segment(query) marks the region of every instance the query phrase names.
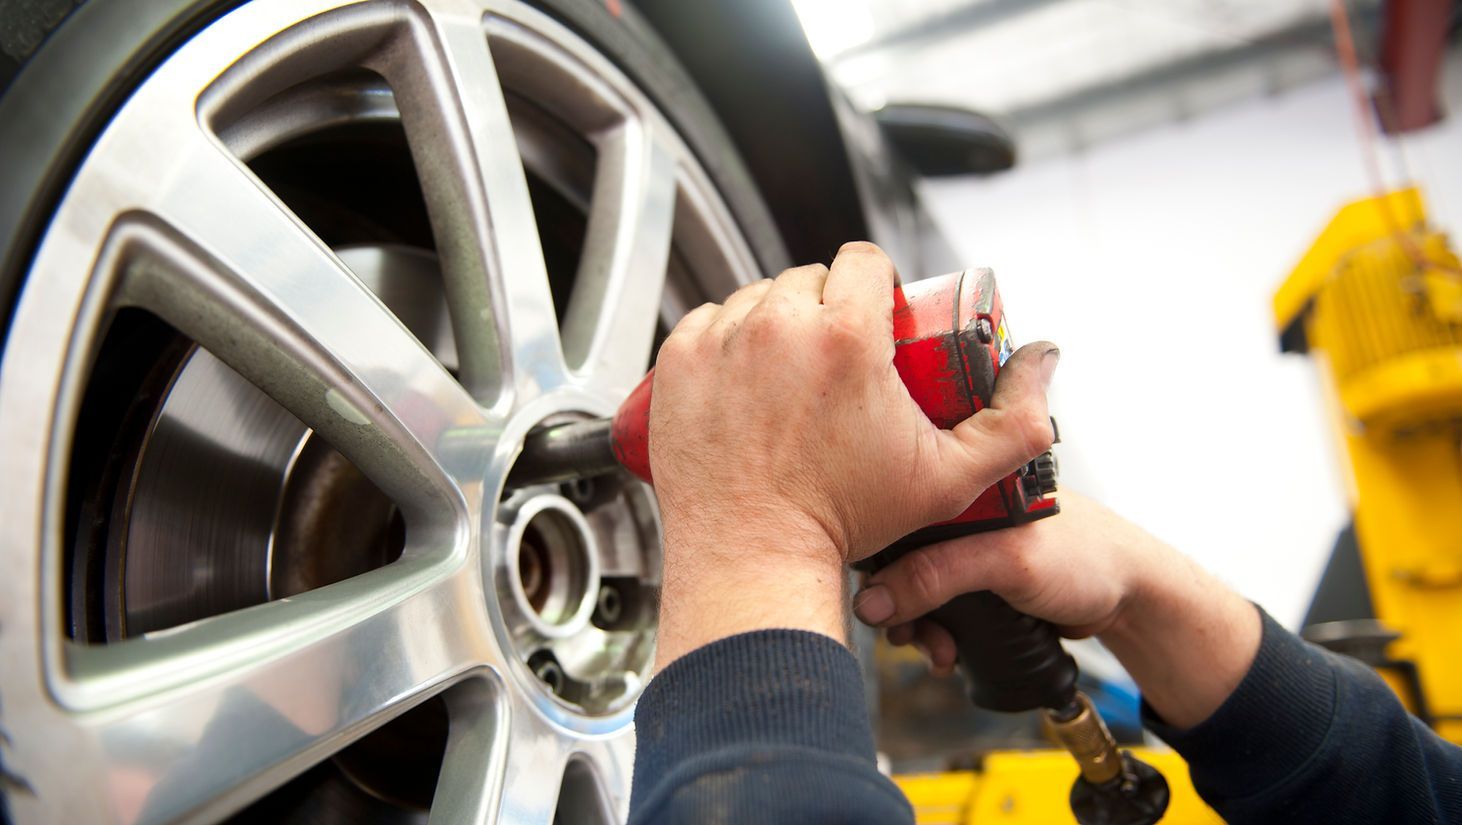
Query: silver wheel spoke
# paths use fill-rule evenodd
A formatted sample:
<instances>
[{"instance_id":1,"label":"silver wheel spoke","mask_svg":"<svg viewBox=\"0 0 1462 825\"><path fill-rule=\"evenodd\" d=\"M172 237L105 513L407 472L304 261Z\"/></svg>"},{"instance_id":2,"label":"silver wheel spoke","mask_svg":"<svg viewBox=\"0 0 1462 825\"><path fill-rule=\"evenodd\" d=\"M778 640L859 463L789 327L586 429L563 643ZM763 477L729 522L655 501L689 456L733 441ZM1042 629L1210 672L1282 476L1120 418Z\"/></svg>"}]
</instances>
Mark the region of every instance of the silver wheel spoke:
<instances>
[{"instance_id":1,"label":"silver wheel spoke","mask_svg":"<svg viewBox=\"0 0 1462 825\"><path fill-rule=\"evenodd\" d=\"M629 805L630 772L634 755L634 737L627 732L588 743L578 757L581 763L577 769L584 774L587 781L576 783L573 791L582 797L580 803L585 809L596 808L602 813L600 817L604 825L625 821ZM584 821L591 824L594 820L586 815Z\"/></svg>"},{"instance_id":2,"label":"silver wheel spoke","mask_svg":"<svg viewBox=\"0 0 1462 825\"><path fill-rule=\"evenodd\" d=\"M564 350L569 364L597 388L619 395L630 390L642 376L648 364L658 319L670 247L676 195L676 163L668 147L659 141L649 122L636 118L629 118L601 136L592 207L575 287L565 319Z\"/></svg>"},{"instance_id":3,"label":"silver wheel spoke","mask_svg":"<svg viewBox=\"0 0 1462 825\"><path fill-rule=\"evenodd\" d=\"M487 42L480 9L471 4L433 2L423 25L412 27L412 54L394 59L384 69L395 90L428 205L445 276L464 382L478 398L491 405L505 387L522 396L532 396L562 384L564 371L557 322L532 205L507 110Z\"/></svg>"},{"instance_id":4,"label":"silver wheel spoke","mask_svg":"<svg viewBox=\"0 0 1462 825\"><path fill-rule=\"evenodd\" d=\"M441 467L471 465L462 451L487 447L491 430L476 404L405 328L332 254L238 163L201 137L184 145L186 170L156 196L151 217L133 229L147 255L127 266L123 300L151 309L235 369L319 432L404 506L444 492Z\"/></svg>"},{"instance_id":5,"label":"silver wheel spoke","mask_svg":"<svg viewBox=\"0 0 1462 825\"><path fill-rule=\"evenodd\" d=\"M123 780L141 801L138 822L164 822L185 815L207 818L244 805L418 702L481 657L481 639L474 637L466 623L443 623L442 616L473 612L452 595L460 590L453 579L441 580L402 595L418 579L431 580L430 567L402 562L412 569L383 586L375 573L291 599L208 620L181 629L104 647L68 651L81 702L99 705L89 721L113 785Z\"/></svg>"},{"instance_id":6,"label":"silver wheel spoke","mask_svg":"<svg viewBox=\"0 0 1462 825\"><path fill-rule=\"evenodd\" d=\"M497 821L496 813L503 793L503 777L509 740L506 715L509 702L500 687L481 680L470 680L448 692L446 698L450 720L449 735L441 771L432 801L429 821L438 825L486 825Z\"/></svg>"},{"instance_id":7,"label":"silver wheel spoke","mask_svg":"<svg viewBox=\"0 0 1462 825\"><path fill-rule=\"evenodd\" d=\"M532 710L522 698L515 703L510 725L511 737L502 767L504 793L498 821L515 825L553 825L560 791L560 783L569 755L569 743L554 734L546 721Z\"/></svg>"}]
</instances>

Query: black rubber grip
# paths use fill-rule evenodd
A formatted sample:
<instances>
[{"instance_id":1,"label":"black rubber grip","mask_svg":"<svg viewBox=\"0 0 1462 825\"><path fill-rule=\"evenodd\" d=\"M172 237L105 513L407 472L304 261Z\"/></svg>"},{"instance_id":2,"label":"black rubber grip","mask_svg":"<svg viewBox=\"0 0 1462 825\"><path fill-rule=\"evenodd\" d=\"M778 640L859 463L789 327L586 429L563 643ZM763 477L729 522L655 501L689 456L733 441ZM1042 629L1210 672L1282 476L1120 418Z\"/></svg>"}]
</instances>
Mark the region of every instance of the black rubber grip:
<instances>
[{"instance_id":1,"label":"black rubber grip","mask_svg":"<svg viewBox=\"0 0 1462 825\"><path fill-rule=\"evenodd\" d=\"M1074 701L1078 671L1074 659L1064 650L1055 627L1049 623L1018 611L997 595L987 590L959 596L929 614L929 618L941 625L953 636L958 654L958 666L966 677L972 702L979 707L1002 712L1016 712L1045 708L1064 709Z\"/></svg>"},{"instance_id":2,"label":"black rubber grip","mask_svg":"<svg viewBox=\"0 0 1462 825\"><path fill-rule=\"evenodd\" d=\"M972 701L979 707L1002 712L1017 712L1042 708L1065 709L1074 701L1078 671L1075 661L1064 649L1054 625L1019 612L993 592L982 591L958 596L928 615L954 637L960 669L966 677ZM920 529L855 566L859 569L874 573L905 555L931 543L1008 525L990 521L936 525ZM1054 514L1054 508L1032 514L1035 519Z\"/></svg>"}]
</instances>

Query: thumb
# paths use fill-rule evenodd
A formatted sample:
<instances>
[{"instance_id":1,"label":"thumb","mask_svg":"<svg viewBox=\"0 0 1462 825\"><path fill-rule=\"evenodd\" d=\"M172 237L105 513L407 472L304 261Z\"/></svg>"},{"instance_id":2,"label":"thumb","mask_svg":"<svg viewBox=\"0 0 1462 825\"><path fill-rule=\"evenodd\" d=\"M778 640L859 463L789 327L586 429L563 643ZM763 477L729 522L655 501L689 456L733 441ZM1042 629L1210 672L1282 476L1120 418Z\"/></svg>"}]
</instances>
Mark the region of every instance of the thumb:
<instances>
[{"instance_id":1,"label":"thumb","mask_svg":"<svg viewBox=\"0 0 1462 825\"><path fill-rule=\"evenodd\" d=\"M984 490L1050 448L1055 438L1047 407L1046 392L1061 352L1053 343L1042 341L1025 345L1012 354L1000 371L989 406L976 413L943 435L956 460L946 463L957 476L950 483L967 490Z\"/></svg>"},{"instance_id":2,"label":"thumb","mask_svg":"<svg viewBox=\"0 0 1462 825\"><path fill-rule=\"evenodd\" d=\"M908 553L869 578L865 587L856 594L853 601L854 612L865 624L887 627L914 620L961 594L983 590L1001 591L1012 584L1012 564L1001 562L1004 537L995 532L969 536L928 546Z\"/></svg>"}]
</instances>

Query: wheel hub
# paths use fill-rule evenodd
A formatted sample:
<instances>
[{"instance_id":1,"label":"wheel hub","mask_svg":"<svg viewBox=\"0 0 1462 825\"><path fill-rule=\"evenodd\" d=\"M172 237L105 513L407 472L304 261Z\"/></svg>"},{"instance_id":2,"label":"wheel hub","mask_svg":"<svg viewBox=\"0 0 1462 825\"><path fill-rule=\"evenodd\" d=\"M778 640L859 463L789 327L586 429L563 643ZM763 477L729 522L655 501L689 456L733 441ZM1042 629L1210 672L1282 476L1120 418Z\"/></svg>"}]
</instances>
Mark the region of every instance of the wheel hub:
<instances>
[{"instance_id":1,"label":"wheel hub","mask_svg":"<svg viewBox=\"0 0 1462 825\"><path fill-rule=\"evenodd\" d=\"M653 500L641 483L626 475L610 475L558 485L543 485L510 491L499 506L499 517L508 523L503 590L496 602L502 614L510 646L551 696L576 712L592 716L616 712L632 701L647 678L653 654L655 597L659 579L659 542Z\"/></svg>"}]
</instances>

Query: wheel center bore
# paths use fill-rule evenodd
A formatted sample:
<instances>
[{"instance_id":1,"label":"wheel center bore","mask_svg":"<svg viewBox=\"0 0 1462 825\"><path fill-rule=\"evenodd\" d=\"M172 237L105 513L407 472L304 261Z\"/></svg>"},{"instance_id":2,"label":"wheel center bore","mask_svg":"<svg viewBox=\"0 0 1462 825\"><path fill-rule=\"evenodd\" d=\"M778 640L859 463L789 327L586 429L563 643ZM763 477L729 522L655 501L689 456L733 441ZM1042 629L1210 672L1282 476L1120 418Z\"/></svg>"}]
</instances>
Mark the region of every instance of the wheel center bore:
<instances>
[{"instance_id":1,"label":"wheel center bore","mask_svg":"<svg viewBox=\"0 0 1462 825\"><path fill-rule=\"evenodd\" d=\"M550 638L559 638L584 628L595 606L598 588L599 556L589 523L576 505L559 495L544 493L529 498L517 512L509 538L508 552L510 564L517 572L514 594L519 609L539 633Z\"/></svg>"},{"instance_id":2,"label":"wheel center bore","mask_svg":"<svg viewBox=\"0 0 1462 825\"><path fill-rule=\"evenodd\" d=\"M595 716L617 712L631 702L645 681L652 656L660 570L659 533L653 499L647 487L628 475L613 474L556 484L540 484L505 491L496 509L501 538L500 562L489 566L496 581L497 604L512 652L523 665L527 686L584 715Z\"/></svg>"}]
</instances>

